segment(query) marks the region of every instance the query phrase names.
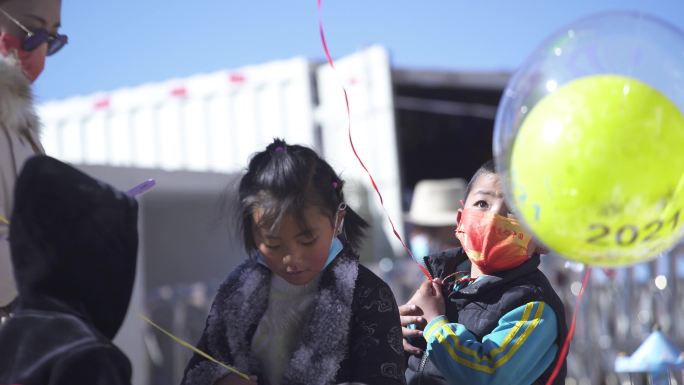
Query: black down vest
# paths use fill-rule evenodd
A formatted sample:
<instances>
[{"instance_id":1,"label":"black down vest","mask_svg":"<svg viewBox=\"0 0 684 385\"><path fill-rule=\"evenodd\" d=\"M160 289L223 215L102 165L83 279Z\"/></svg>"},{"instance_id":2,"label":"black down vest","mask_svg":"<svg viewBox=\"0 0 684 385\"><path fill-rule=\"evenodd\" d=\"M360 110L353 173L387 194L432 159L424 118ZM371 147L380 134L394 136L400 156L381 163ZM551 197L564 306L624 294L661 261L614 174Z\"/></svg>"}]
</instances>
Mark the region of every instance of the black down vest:
<instances>
[{"instance_id":1,"label":"black down vest","mask_svg":"<svg viewBox=\"0 0 684 385\"><path fill-rule=\"evenodd\" d=\"M508 312L529 302L542 301L552 307L558 320L558 336L555 342L560 348L567 334L567 326L563 304L544 275L538 268L540 260L537 254L524 264L514 269L496 273L478 281L456 292L446 288L443 295L447 298L446 315L450 322L457 322L462 324L480 340L497 326L499 319ZM457 271L469 271L470 267L466 255L460 247L425 257L425 262L433 277L443 278ZM424 352L421 356L409 355L406 376L408 385L444 385L448 383ZM544 384L551 374L558 360L557 355L554 361L533 384ZM553 384L560 385L565 383L566 367L565 361ZM410 340L413 345L424 350L426 343L422 337Z\"/></svg>"}]
</instances>

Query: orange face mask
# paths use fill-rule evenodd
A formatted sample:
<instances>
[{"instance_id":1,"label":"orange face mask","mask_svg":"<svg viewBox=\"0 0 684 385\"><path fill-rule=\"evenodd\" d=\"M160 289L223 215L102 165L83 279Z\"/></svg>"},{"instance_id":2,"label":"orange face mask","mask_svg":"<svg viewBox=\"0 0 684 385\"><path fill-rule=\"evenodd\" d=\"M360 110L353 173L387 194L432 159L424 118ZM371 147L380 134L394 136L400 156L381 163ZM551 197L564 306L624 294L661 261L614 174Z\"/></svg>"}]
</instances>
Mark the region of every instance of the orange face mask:
<instances>
[{"instance_id":1,"label":"orange face mask","mask_svg":"<svg viewBox=\"0 0 684 385\"><path fill-rule=\"evenodd\" d=\"M483 273L489 274L514 268L520 265L529 259L528 250L531 241L531 237L516 220L498 215L473 209L464 209L456 231L456 235L469 258L471 262L478 266Z\"/></svg>"}]
</instances>

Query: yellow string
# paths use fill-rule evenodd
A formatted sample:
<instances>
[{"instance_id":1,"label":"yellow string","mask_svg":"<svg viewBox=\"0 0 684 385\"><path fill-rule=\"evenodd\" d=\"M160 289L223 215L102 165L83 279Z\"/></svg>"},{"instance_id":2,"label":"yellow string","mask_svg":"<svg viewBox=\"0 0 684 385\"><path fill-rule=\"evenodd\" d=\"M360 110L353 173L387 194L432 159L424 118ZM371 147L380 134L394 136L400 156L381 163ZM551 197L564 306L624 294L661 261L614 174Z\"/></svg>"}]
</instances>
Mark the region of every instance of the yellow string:
<instances>
[{"instance_id":1,"label":"yellow string","mask_svg":"<svg viewBox=\"0 0 684 385\"><path fill-rule=\"evenodd\" d=\"M212 357L208 354L198 349L194 346L179 338L175 336L161 327L145 316L141 314L140 316L143 320L157 329L168 336L181 345L189 349L203 357L221 366L245 379L249 381L250 377L234 368L219 361ZM10 222L4 217L0 215L0 222L1 222L9 226Z\"/></svg>"},{"instance_id":2,"label":"yellow string","mask_svg":"<svg viewBox=\"0 0 684 385\"><path fill-rule=\"evenodd\" d=\"M149 324L168 336L181 345L189 349L203 357L223 367L245 379L249 381L251 379L248 375L241 372L236 369L217 360L206 353L198 349L194 346L179 338L175 336L158 325L145 316L141 314L140 317Z\"/></svg>"}]
</instances>

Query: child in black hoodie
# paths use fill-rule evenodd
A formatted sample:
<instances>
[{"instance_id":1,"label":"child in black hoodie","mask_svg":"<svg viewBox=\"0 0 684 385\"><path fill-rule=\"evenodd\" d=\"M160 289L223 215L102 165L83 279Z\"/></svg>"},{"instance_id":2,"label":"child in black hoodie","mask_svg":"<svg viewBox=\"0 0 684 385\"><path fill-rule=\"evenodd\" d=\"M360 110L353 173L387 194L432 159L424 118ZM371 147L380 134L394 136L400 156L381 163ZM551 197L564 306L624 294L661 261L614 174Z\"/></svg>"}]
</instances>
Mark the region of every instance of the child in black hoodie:
<instances>
[{"instance_id":1,"label":"child in black hoodie","mask_svg":"<svg viewBox=\"0 0 684 385\"><path fill-rule=\"evenodd\" d=\"M122 325L131 296L135 274L138 238L137 231L137 204L135 200L71 167L47 156L38 156L27 161L16 183L14 208L10 228L11 253L19 294L17 309L0 328L0 384L45 385L115 385L130 384L131 368L129 360L111 341Z\"/></svg>"}]
</instances>

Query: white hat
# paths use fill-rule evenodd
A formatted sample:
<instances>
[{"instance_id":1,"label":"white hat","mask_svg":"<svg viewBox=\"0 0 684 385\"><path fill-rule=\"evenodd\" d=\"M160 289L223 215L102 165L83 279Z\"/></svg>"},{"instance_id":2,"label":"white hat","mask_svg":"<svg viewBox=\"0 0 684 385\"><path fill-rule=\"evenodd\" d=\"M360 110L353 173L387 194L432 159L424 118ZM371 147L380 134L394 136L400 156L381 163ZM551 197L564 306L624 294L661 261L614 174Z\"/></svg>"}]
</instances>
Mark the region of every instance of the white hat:
<instances>
[{"instance_id":1,"label":"white hat","mask_svg":"<svg viewBox=\"0 0 684 385\"><path fill-rule=\"evenodd\" d=\"M464 197L467 184L465 180L460 178L454 178L452 179L430 180L422 180L417 183L414 191L409 212L405 216L405 220L416 225L423 226L447 226L456 224L457 210L461 207L460 202Z\"/></svg>"}]
</instances>

